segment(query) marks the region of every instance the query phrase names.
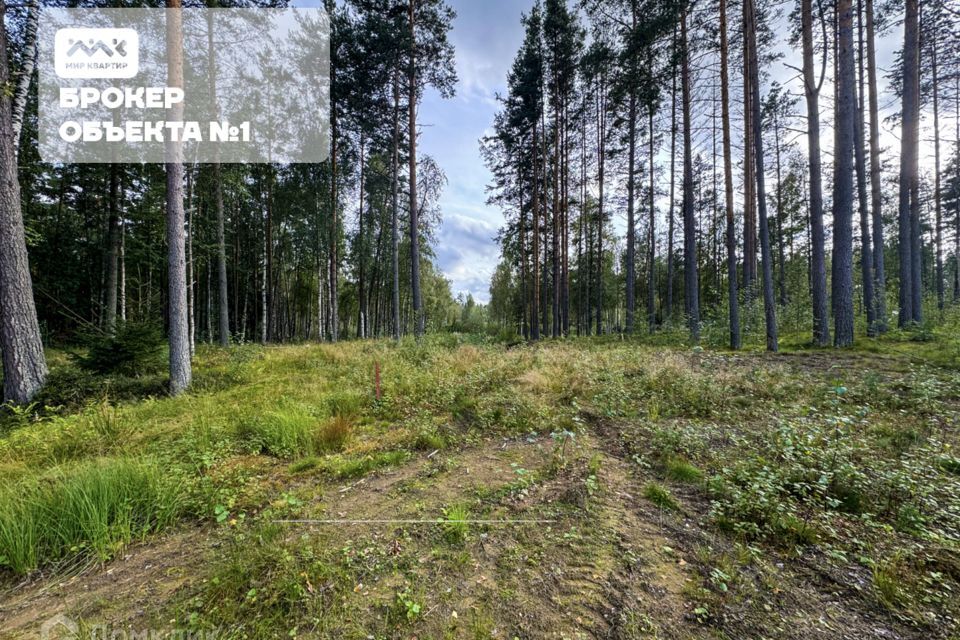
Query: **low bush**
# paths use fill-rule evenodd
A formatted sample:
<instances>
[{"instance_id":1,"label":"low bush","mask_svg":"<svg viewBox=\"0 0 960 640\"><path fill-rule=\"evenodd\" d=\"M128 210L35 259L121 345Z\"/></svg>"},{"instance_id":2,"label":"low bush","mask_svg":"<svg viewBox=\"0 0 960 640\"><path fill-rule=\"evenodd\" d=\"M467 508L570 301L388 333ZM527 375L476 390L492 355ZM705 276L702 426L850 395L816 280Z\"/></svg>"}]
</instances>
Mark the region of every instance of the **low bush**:
<instances>
[{"instance_id":1,"label":"low bush","mask_svg":"<svg viewBox=\"0 0 960 640\"><path fill-rule=\"evenodd\" d=\"M118 374L130 377L136 377L153 374L163 370L165 363L164 355L165 341L161 328L155 324L126 322L120 323L113 334L93 334L86 337L87 353L75 356L82 369L101 374Z\"/></svg>"}]
</instances>

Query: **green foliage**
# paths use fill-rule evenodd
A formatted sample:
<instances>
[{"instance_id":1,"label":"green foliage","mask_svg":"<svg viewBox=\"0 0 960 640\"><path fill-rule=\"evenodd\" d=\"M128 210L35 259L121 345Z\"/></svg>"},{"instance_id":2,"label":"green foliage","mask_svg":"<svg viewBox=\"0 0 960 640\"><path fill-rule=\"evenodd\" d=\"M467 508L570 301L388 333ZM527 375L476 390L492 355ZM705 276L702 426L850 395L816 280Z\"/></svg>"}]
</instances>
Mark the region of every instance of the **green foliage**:
<instances>
[{"instance_id":1,"label":"green foliage","mask_svg":"<svg viewBox=\"0 0 960 640\"><path fill-rule=\"evenodd\" d=\"M643 493L644 497L657 506L662 509L672 511L680 510L679 504L668 489L659 484L654 482L649 482L644 488Z\"/></svg>"},{"instance_id":2,"label":"green foliage","mask_svg":"<svg viewBox=\"0 0 960 640\"><path fill-rule=\"evenodd\" d=\"M665 464L665 474L667 478L673 481L691 484L695 484L701 482L704 476L703 472L693 464L681 458L675 457L670 457Z\"/></svg>"},{"instance_id":3,"label":"green foliage","mask_svg":"<svg viewBox=\"0 0 960 640\"><path fill-rule=\"evenodd\" d=\"M265 414L248 416L240 421L237 432L238 437L251 451L264 453L281 459L291 459L342 450L352 432L352 420L338 415L323 423L304 409L296 406L278 408Z\"/></svg>"},{"instance_id":4,"label":"green foliage","mask_svg":"<svg viewBox=\"0 0 960 640\"><path fill-rule=\"evenodd\" d=\"M457 545L463 544L467 537L469 526L467 521L470 517L468 506L459 503L444 510L444 517L441 522L444 538L448 544Z\"/></svg>"},{"instance_id":5,"label":"green foliage","mask_svg":"<svg viewBox=\"0 0 960 640\"><path fill-rule=\"evenodd\" d=\"M87 353L76 356L78 363L82 369L100 374L118 374L129 377L138 377L156 373L164 369L165 338L162 329L156 324L127 322L119 324L113 334L91 334L86 339Z\"/></svg>"},{"instance_id":6,"label":"green foliage","mask_svg":"<svg viewBox=\"0 0 960 640\"><path fill-rule=\"evenodd\" d=\"M54 469L43 477L27 479L0 492L0 557L2 563L18 574L26 574L46 563L71 557L91 555L101 560L108 559L127 543L168 526L176 520L183 508L179 480L153 462L117 459L100 461L95 460L77 465Z\"/></svg>"}]
</instances>

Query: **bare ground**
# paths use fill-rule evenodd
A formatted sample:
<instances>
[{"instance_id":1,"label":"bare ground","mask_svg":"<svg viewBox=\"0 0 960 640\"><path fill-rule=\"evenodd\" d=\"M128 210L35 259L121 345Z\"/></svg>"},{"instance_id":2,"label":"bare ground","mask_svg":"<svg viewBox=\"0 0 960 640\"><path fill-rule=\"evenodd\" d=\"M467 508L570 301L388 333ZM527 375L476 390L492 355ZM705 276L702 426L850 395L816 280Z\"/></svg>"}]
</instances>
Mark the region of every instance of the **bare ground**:
<instances>
[{"instance_id":1,"label":"bare ground","mask_svg":"<svg viewBox=\"0 0 960 640\"><path fill-rule=\"evenodd\" d=\"M473 517L491 521L550 520L475 526L461 548L443 549L432 524L317 525L290 524L290 536L314 536L335 547L373 545L410 558L423 611L413 628L396 631L394 637L589 638L926 638L932 632L904 625L876 604L867 575L829 570L815 557L795 557L772 549L753 556L710 528L707 516L709 504L693 490L676 489L681 511L663 511L642 497L647 480L624 452L616 426L597 424L591 435L577 440L559 461L555 443L548 438L491 441L467 449L419 455L402 467L377 473L357 482L333 483L319 476L294 476L279 468L268 481L277 493L291 491L307 499L300 513L304 519L365 520L430 520L454 503L469 503ZM41 623L60 612L92 623L132 628L169 621L171 603L197 587L221 555L227 527L208 526L184 530L129 547L123 556L102 566L88 566L74 576L39 576L0 595L0 626L3 638L37 638ZM361 615L353 624L383 629L385 608L400 586L396 575L370 573L369 582L357 582L351 604Z\"/></svg>"}]
</instances>

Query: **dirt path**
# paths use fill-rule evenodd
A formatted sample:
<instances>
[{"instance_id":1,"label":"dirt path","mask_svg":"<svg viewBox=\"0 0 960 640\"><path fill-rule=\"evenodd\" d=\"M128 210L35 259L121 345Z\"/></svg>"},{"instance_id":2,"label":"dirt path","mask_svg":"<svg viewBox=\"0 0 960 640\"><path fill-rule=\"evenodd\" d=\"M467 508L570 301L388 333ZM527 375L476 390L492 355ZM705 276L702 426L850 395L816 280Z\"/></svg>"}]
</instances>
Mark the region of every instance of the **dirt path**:
<instances>
[{"instance_id":1,"label":"dirt path","mask_svg":"<svg viewBox=\"0 0 960 640\"><path fill-rule=\"evenodd\" d=\"M425 521L423 526L390 524L291 525L290 537L313 537L337 550L349 540L409 555L425 603L416 625L417 637L568 638L716 638L719 630L728 637L755 637L759 629L775 638L919 638L879 613L851 592L806 565L768 554L761 561L716 534L707 524L709 505L692 491L675 488L682 509L676 513L663 511L641 496L648 480L620 448L617 429L598 426L594 434L578 439L560 462L550 437L488 442L467 449L419 455L400 468L383 471L354 482L337 484L315 477L270 478L271 482L309 498L300 511L302 519ZM2 638L35 638L42 622L57 614L130 629L163 614L169 601L197 586L220 555L221 530L211 527L181 531L129 549L122 558L67 579L40 579L0 598ZM452 505L469 504L472 518L509 524L472 526L463 546L449 549L437 538L435 518ZM398 587L398 577L386 573L356 586L356 610L375 619L374 602L389 602Z\"/></svg>"}]
</instances>

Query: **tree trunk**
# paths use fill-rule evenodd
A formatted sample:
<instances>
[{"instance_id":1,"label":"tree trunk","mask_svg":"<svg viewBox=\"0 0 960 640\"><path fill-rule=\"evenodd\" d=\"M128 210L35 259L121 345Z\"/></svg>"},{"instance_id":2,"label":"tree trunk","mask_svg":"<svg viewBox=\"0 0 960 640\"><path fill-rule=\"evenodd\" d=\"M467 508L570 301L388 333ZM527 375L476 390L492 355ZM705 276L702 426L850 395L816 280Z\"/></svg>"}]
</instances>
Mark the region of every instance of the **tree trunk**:
<instances>
[{"instance_id":1,"label":"tree trunk","mask_svg":"<svg viewBox=\"0 0 960 640\"><path fill-rule=\"evenodd\" d=\"M3 400L17 404L27 404L42 387L48 374L34 300L21 206L21 197L16 158L17 137L14 133L11 99L7 92L0 92L0 348L3 366ZM6 2L0 5L0 86L8 86L9 80L5 18Z\"/></svg>"},{"instance_id":2,"label":"tree trunk","mask_svg":"<svg viewBox=\"0 0 960 640\"><path fill-rule=\"evenodd\" d=\"M16 83L12 105L12 122L14 153L14 157L18 159L20 141L23 123L30 92L30 88L36 65L37 53L37 36L40 8L37 0L28 0L27 6L28 10L25 29L22 65Z\"/></svg>"},{"instance_id":3,"label":"tree trunk","mask_svg":"<svg viewBox=\"0 0 960 640\"><path fill-rule=\"evenodd\" d=\"M756 36L756 25L754 0L747 0L748 10L747 24L748 24L750 60L749 71L752 94L752 117L756 187L756 196L759 212L759 230L763 276L763 288L767 349L773 353L779 350L773 276L772 253L768 224L761 112L761 101Z\"/></svg>"},{"instance_id":4,"label":"tree trunk","mask_svg":"<svg viewBox=\"0 0 960 640\"><path fill-rule=\"evenodd\" d=\"M943 225L941 185L941 149L939 87L938 48L938 40L937 30L939 26L936 22L936 11L934 11L933 26L931 30L933 34L931 67L932 71L932 85L933 101L935 163L934 167L935 231L935 249L936 253L935 276L936 281L935 286L939 310L943 311L945 304L944 269L943 256Z\"/></svg>"},{"instance_id":5,"label":"tree trunk","mask_svg":"<svg viewBox=\"0 0 960 640\"><path fill-rule=\"evenodd\" d=\"M416 0L409 0L408 13L411 42L409 76L409 144L410 148L409 169L410 230L411 276L411 291L414 317L415 335L419 341L425 330L425 320L422 305L420 274L419 217L417 185L417 106L418 98L416 32Z\"/></svg>"},{"instance_id":6,"label":"tree trunk","mask_svg":"<svg viewBox=\"0 0 960 640\"><path fill-rule=\"evenodd\" d=\"M193 250L194 244L194 214L196 207L193 191L193 168L186 171L186 181L187 185L186 198L186 214L187 218L186 233L187 298L187 308L189 343L191 356L195 353L196 331L196 288L194 254Z\"/></svg>"},{"instance_id":7,"label":"tree trunk","mask_svg":"<svg viewBox=\"0 0 960 640\"><path fill-rule=\"evenodd\" d=\"M400 113L400 96L399 79L395 74L393 88L393 111L392 170L391 193L392 200L391 209L392 306L393 336L395 340L399 341L401 336L400 301L399 232L399 177Z\"/></svg>"},{"instance_id":8,"label":"tree trunk","mask_svg":"<svg viewBox=\"0 0 960 640\"><path fill-rule=\"evenodd\" d=\"M212 185L217 227L218 297L218 318L219 340L221 347L228 347L230 342L230 319L228 285L225 230L225 216L223 195L222 168L219 159L219 149L215 149L215 159L212 165ZM219 122L220 112L217 97L216 74L216 62L213 38L213 12L207 11L208 37L208 81L213 118ZM208 0L208 7L217 6L217 0Z\"/></svg>"},{"instance_id":9,"label":"tree trunk","mask_svg":"<svg viewBox=\"0 0 960 640\"><path fill-rule=\"evenodd\" d=\"M120 166L112 162L110 169L108 237L107 266L104 288L104 328L111 336L116 330L119 257L120 248L119 175Z\"/></svg>"},{"instance_id":10,"label":"tree trunk","mask_svg":"<svg viewBox=\"0 0 960 640\"><path fill-rule=\"evenodd\" d=\"M744 39L743 44L744 66L744 174L744 241L743 286L749 303L753 300L757 276L756 219L757 202L755 188L754 140L753 111L751 107L752 92L751 77L749 70L752 56L750 39L747 34L750 28L748 17L750 9L747 4L749 0L743 0Z\"/></svg>"},{"instance_id":11,"label":"tree trunk","mask_svg":"<svg viewBox=\"0 0 960 640\"><path fill-rule=\"evenodd\" d=\"M826 271L825 234L823 219L822 168L820 136L820 116L819 97L826 65L826 52L824 58L820 82L815 79L814 61L812 0L802 0L802 15L804 74L808 122L810 193L811 259L811 275L813 314L813 336L815 345L821 347L828 345L830 340Z\"/></svg>"},{"instance_id":12,"label":"tree trunk","mask_svg":"<svg viewBox=\"0 0 960 640\"><path fill-rule=\"evenodd\" d=\"M853 277L853 233L852 228L854 153L856 125L855 118L856 82L854 52L852 0L839 0L838 10L838 99L836 133L837 156L835 160L833 217L834 223L833 259L834 263L833 297L835 328L835 345L840 348L853 346L854 337Z\"/></svg>"},{"instance_id":13,"label":"tree trunk","mask_svg":"<svg viewBox=\"0 0 960 640\"><path fill-rule=\"evenodd\" d=\"M671 151L670 170L670 189L668 219L666 303L666 318L671 321L673 316L674 294L675 261L674 254L675 215L676 185L676 152L678 128L677 119L677 74L674 72L672 80ZM674 52L677 46L677 38L675 33L674 40Z\"/></svg>"},{"instance_id":14,"label":"tree trunk","mask_svg":"<svg viewBox=\"0 0 960 640\"><path fill-rule=\"evenodd\" d=\"M649 113L649 233L648 239L649 263L647 278L647 310L648 330L652 335L655 331L657 322L656 311L656 211L656 161L655 112L654 108L650 106Z\"/></svg>"},{"instance_id":15,"label":"tree trunk","mask_svg":"<svg viewBox=\"0 0 960 640\"><path fill-rule=\"evenodd\" d=\"M598 142L597 146L598 160L598 217L597 244L596 335L600 336L604 334L603 311L604 242L605 220L605 197L607 137L606 122L607 115L606 76L602 72L597 91Z\"/></svg>"},{"instance_id":16,"label":"tree trunk","mask_svg":"<svg viewBox=\"0 0 960 640\"><path fill-rule=\"evenodd\" d=\"M742 346L740 326L737 260L737 246L734 203L734 192L732 162L732 144L730 114L729 66L728 62L729 50L727 27L727 0L719 0L720 24L721 92L723 140L727 261L730 337L730 345L732 350L739 350Z\"/></svg>"},{"instance_id":17,"label":"tree trunk","mask_svg":"<svg viewBox=\"0 0 960 640\"><path fill-rule=\"evenodd\" d=\"M120 314L121 322L126 323L127 319L127 295L126 258L125 244L126 230L125 222L121 220L120 231L119 268L119 294Z\"/></svg>"},{"instance_id":18,"label":"tree trunk","mask_svg":"<svg viewBox=\"0 0 960 640\"><path fill-rule=\"evenodd\" d=\"M168 140L166 144L166 188L168 261L169 349L170 389L172 395L178 395L188 388L192 378L187 307L187 292L184 226L185 222L183 191L184 168L182 143ZM183 87L183 40L181 0L166 0L166 43L168 66L167 84L171 87ZM173 105L167 116L167 121L178 122L183 120L184 108L182 103Z\"/></svg>"},{"instance_id":19,"label":"tree trunk","mask_svg":"<svg viewBox=\"0 0 960 640\"><path fill-rule=\"evenodd\" d=\"M865 98L864 33L864 23L861 2L858 7L859 56L857 56L859 77L857 84L856 120L855 131L855 156L860 216L861 242L861 267L863 287L863 301L867 318L867 333L870 338L878 335L877 308L875 287L876 279L873 271L874 263L871 234L870 211L866 165Z\"/></svg>"},{"instance_id":20,"label":"tree trunk","mask_svg":"<svg viewBox=\"0 0 960 640\"><path fill-rule=\"evenodd\" d=\"M900 275L899 298L900 308L899 323L902 328L912 323L917 316L914 309L913 274L913 240L911 206L913 186L917 181L918 165L919 125L918 121L919 107L919 47L918 0L906 0L905 37L903 64L902 117L902 141L899 195L899 241Z\"/></svg>"},{"instance_id":21,"label":"tree trunk","mask_svg":"<svg viewBox=\"0 0 960 640\"><path fill-rule=\"evenodd\" d=\"M687 14L686 9L681 18L682 74L682 96L684 151L684 263L685 285L685 307L691 338L695 343L700 341L700 315L699 284L693 173L690 59L689 51L690 45L687 30Z\"/></svg>"},{"instance_id":22,"label":"tree trunk","mask_svg":"<svg viewBox=\"0 0 960 640\"><path fill-rule=\"evenodd\" d=\"M885 245L884 236L881 162L880 153L879 102L877 80L876 45L874 17L874 0L866 0L867 54L870 120L870 168L872 224L873 256L874 260L873 269L875 281L876 331L881 334L887 332L886 299Z\"/></svg>"}]
</instances>

